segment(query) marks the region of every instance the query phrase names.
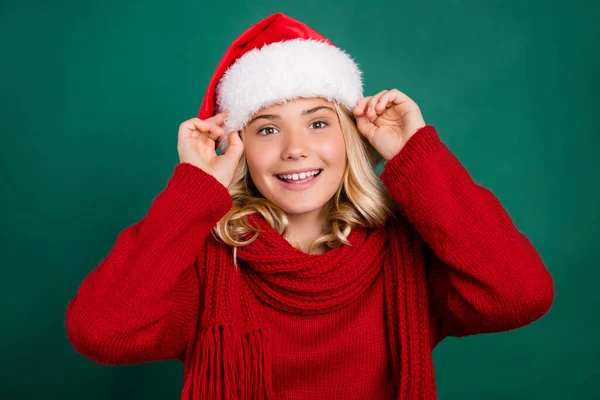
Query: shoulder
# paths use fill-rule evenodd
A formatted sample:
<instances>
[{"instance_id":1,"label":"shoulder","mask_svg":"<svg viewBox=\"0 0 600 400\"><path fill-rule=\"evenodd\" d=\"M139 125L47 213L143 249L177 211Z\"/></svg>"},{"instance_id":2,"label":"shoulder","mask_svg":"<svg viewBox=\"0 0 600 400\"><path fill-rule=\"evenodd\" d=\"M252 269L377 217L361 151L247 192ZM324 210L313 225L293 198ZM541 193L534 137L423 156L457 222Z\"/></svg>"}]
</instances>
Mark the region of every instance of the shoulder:
<instances>
[{"instance_id":1,"label":"shoulder","mask_svg":"<svg viewBox=\"0 0 600 400\"><path fill-rule=\"evenodd\" d=\"M413 223L401 212L396 212L395 215L387 220L384 228L389 236L401 235L403 237L419 240L422 240L421 236Z\"/></svg>"},{"instance_id":2,"label":"shoulder","mask_svg":"<svg viewBox=\"0 0 600 400\"><path fill-rule=\"evenodd\" d=\"M428 251L429 247L416 227L407 217L402 214L397 214L395 218L388 220L384 228L388 237L388 252L393 249L397 252L405 253L402 257L406 257L408 253L412 261L425 266L428 271L428 263L429 256Z\"/></svg>"}]
</instances>

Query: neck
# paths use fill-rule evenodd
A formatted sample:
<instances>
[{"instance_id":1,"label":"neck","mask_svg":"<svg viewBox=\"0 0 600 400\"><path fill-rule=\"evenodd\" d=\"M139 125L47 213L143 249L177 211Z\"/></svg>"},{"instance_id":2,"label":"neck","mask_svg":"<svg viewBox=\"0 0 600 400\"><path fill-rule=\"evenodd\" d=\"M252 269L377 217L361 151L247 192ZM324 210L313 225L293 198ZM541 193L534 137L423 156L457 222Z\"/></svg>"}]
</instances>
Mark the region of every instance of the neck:
<instances>
[{"instance_id":1,"label":"neck","mask_svg":"<svg viewBox=\"0 0 600 400\"><path fill-rule=\"evenodd\" d=\"M311 244L324 232L326 220L322 214L321 210L317 210L312 212L301 214L288 214L288 219L289 223L288 227L288 231L293 241L298 243L303 252L308 253ZM325 250L324 246L320 246L319 248L313 250L312 254L322 254Z\"/></svg>"}]
</instances>

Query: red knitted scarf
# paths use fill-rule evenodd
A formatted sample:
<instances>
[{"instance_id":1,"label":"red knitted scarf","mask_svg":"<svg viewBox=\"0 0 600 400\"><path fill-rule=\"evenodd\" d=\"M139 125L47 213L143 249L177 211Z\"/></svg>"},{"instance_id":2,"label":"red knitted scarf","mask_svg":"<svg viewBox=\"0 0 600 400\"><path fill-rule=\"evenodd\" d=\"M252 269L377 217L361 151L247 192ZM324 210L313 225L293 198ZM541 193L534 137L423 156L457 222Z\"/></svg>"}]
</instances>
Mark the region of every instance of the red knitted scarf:
<instances>
[{"instance_id":1,"label":"red knitted scarf","mask_svg":"<svg viewBox=\"0 0 600 400\"><path fill-rule=\"evenodd\" d=\"M267 330L260 314L249 300L251 296L256 296L269 305L290 313L303 314L325 313L345 306L358 298L373 282L379 272L384 268L386 318L390 342L394 378L399 390L398 399L432 399L433 370L428 339L427 305L424 270L414 259L419 250L399 238L407 236L407 227L396 226L391 233L383 229L354 228L348 238L351 245L342 245L320 255L310 255L296 249L269 225L261 216L249 215L249 222L262 230L252 245L237 248L239 270L234 267L231 249L215 240L207 240L203 260L204 264L199 267L203 284L202 309L198 328L199 336L189 350L185 360L186 378L181 399L275 399L271 379L271 357ZM394 235L395 240L387 240L390 234Z\"/></svg>"}]
</instances>

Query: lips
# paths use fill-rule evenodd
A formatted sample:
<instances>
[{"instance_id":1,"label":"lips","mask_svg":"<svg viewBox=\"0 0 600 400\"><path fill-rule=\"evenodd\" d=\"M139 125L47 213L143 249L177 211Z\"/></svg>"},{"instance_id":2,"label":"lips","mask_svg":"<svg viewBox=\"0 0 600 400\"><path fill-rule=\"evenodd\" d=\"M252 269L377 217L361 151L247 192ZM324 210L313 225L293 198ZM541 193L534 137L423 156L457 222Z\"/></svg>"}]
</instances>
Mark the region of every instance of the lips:
<instances>
[{"instance_id":1,"label":"lips","mask_svg":"<svg viewBox=\"0 0 600 400\"><path fill-rule=\"evenodd\" d=\"M297 170L297 172L292 172L281 174L277 174L275 175L279 180L290 183L295 182L299 183L308 181L312 179L320 174L322 170L320 169L314 169L310 170Z\"/></svg>"},{"instance_id":2,"label":"lips","mask_svg":"<svg viewBox=\"0 0 600 400\"><path fill-rule=\"evenodd\" d=\"M303 179L298 176L297 180L284 178L278 175L274 175L274 177L281 186L287 190L296 191L301 191L309 188L315 184L320 178L322 170L316 170L316 173L310 174Z\"/></svg>"}]
</instances>

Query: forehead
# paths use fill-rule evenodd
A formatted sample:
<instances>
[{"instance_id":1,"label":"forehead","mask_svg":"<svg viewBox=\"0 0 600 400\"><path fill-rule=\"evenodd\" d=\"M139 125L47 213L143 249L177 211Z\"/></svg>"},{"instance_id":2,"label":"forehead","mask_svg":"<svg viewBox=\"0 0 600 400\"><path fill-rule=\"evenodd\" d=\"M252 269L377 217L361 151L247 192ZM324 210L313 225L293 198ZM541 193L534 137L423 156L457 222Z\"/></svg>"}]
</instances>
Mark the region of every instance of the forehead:
<instances>
[{"instance_id":1,"label":"forehead","mask_svg":"<svg viewBox=\"0 0 600 400\"><path fill-rule=\"evenodd\" d=\"M333 103L321 98L316 97L314 98L298 98L293 100L289 100L285 103L281 104L276 104L260 109L255 115L260 114L269 114L271 113L276 114L284 112L293 112L297 111L300 112L304 110L323 105L333 108Z\"/></svg>"}]
</instances>

